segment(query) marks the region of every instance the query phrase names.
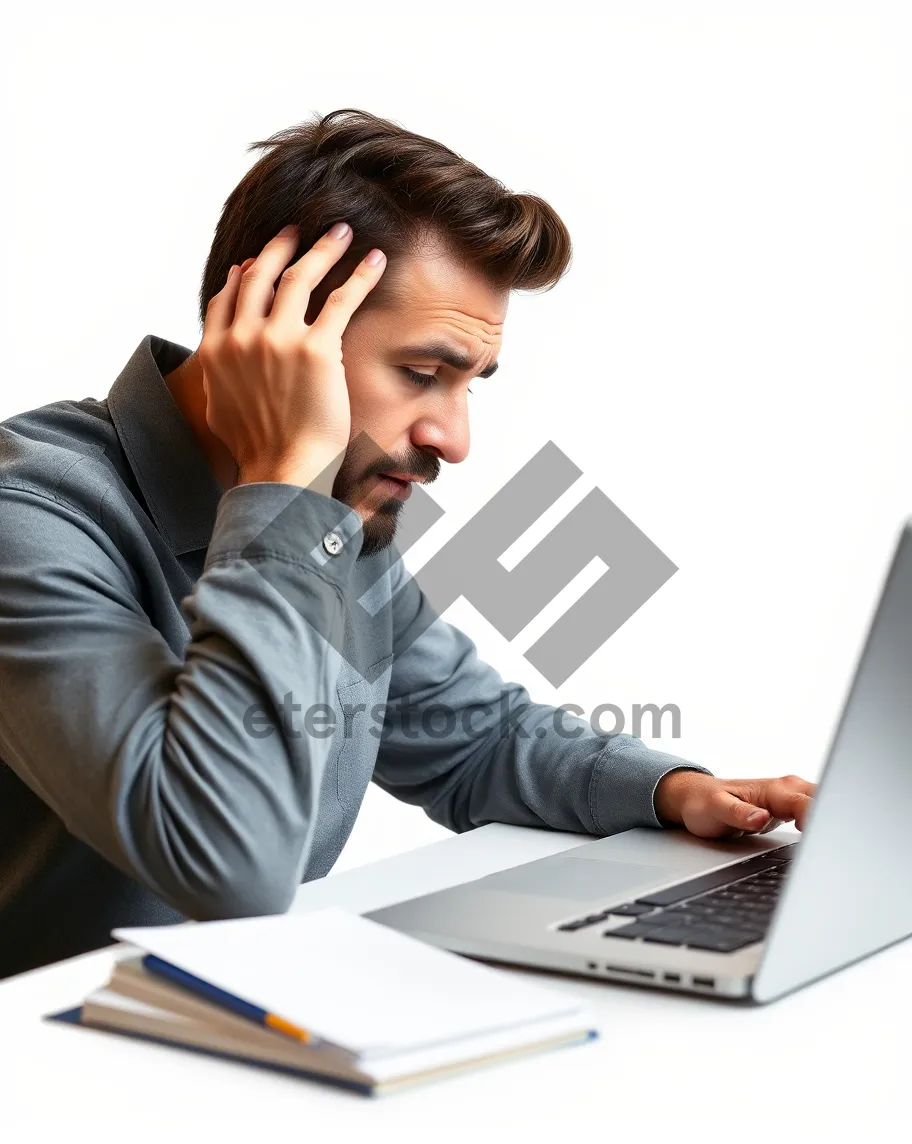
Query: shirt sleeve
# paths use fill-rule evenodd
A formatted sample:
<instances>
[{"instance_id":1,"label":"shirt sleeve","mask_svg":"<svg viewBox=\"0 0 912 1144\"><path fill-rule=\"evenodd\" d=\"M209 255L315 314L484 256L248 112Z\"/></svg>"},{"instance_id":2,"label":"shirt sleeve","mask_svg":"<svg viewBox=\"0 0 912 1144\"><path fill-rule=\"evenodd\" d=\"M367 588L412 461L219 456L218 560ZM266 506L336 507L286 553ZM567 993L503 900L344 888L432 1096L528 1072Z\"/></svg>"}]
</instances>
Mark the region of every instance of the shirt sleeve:
<instances>
[{"instance_id":1,"label":"shirt sleeve","mask_svg":"<svg viewBox=\"0 0 912 1144\"><path fill-rule=\"evenodd\" d=\"M394 626L394 659L374 782L401 800L421 806L433 820L457 832L494 822L607 835L638 826L661 826L654 809L654 793L661 777L673 770L684 768L710 773L707 769L670 754L648 748L640 739L627 734L599 735L588 722L553 706L532 702L521 684L505 683L497 671L479 658L473 641L460 630L435 616L423 592L398 560L391 573Z\"/></svg>"},{"instance_id":2,"label":"shirt sleeve","mask_svg":"<svg viewBox=\"0 0 912 1144\"><path fill-rule=\"evenodd\" d=\"M203 573L181 606L191 635L180 655L169 646L144 609L151 605L136 562L128 562L101 524L73 507L35 491L0 489L0 756L61 819L68 831L187 916L198 919L284 912L306 868L329 739L284 733L278 711L290 687L330 704L341 663L321 635L339 631L344 620L343 590L361 543L359 517L332 497L282 484L264 483L233 487L221 499ZM249 719L252 711L265 712L277 733L251 738ZM321 542L331 530L344 542L331 558Z\"/></svg>"}]
</instances>

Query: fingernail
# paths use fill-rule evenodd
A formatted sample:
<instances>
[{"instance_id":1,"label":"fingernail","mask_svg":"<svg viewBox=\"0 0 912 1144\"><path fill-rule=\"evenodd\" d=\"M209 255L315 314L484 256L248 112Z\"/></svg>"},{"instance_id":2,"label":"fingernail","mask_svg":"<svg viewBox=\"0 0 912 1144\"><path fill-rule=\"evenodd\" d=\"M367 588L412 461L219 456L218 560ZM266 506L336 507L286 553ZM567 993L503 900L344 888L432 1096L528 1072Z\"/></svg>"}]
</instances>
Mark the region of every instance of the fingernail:
<instances>
[{"instance_id":1,"label":"fingernail","mask_svg":"<svg viewBox=\"0 0 912 1144\"><path fill-rule=\"evenodd\" d=\"M294 224L287 224L279 233L279 235L285 237L290 237L297 232L298 227Z\"/></svg>"},{"instance_id":2,"label":"fingernail","mask_svg":"<svg viewBox=\"0 0 912 1144\"><path fill-rule=\"evenodd\" d=\"M749 823L756 823L761 821L765 816L765 812L761 810L756 810L749 814L746 821Z\"/></svg>"},{"instance_id":3,"label":"fingernail","mask_svg":"<svg viewBox=\"0 0 912 1144\"><path fill-rule=\"evenodd\" d=\"M346 236L350 229L349 225L345 222L341 221L335 224L329 231L329 237L336 239L340 239Z\"/></svg>"},{"instance_id":4,"label":"fingernail","mask_svg":"<svg viewBox=\"0 0 912 1144\"><path fill-rule=\"evenodd\" d=\"M365 262L370 265L377 265L386 257L381 250L375 248L369 252L365 259Z\"/></svg>"}]
</instances>

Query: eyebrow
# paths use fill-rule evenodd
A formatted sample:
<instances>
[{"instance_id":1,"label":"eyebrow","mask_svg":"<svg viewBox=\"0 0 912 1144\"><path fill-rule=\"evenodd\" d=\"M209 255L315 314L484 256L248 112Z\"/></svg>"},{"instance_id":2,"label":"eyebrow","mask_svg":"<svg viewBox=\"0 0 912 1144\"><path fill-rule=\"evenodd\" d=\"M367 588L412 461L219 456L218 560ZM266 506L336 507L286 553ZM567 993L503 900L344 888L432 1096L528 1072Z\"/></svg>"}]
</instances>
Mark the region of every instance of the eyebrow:
<instances>
[{"instance_id":1,"label":"eyebrow","mask_svg":"<svg viewBox=\"0 0 912 1144\"><path fill-rule=\"evenodd\" d=\"M435 358L452 367L459 370L468 370L473 368L473 361L470 356L445 343L430 343L432 344L405 346L398 351L399 355L420 358ZM476 376L482 378L489 378L497 371L499 362L495 361Z\"/></svg>"}]
</instances>

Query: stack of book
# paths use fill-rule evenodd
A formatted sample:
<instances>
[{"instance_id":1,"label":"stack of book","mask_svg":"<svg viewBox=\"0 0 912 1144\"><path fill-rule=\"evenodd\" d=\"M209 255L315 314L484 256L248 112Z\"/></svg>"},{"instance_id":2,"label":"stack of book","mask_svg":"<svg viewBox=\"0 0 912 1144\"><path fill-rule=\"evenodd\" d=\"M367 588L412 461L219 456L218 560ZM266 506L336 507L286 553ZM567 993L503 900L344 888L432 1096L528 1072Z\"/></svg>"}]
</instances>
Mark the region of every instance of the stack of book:
<instances>
[{"instance_id":1,"label":"stack of book","mask_svg":"<svg viewBox=\"0 0 912 1144\"><path fill-rule=\"evenodd\" d=\"M131 946L117 962L106 986L88 996L79 1008L51 1015L56 1019L214 1054L339 1085L367 1094L378 1094L537 1051L584 1042L598 1034L575 998L429 945L339 908L306 913L150 928L115 930L113 935Z\"/></svg>"}]
</instances>

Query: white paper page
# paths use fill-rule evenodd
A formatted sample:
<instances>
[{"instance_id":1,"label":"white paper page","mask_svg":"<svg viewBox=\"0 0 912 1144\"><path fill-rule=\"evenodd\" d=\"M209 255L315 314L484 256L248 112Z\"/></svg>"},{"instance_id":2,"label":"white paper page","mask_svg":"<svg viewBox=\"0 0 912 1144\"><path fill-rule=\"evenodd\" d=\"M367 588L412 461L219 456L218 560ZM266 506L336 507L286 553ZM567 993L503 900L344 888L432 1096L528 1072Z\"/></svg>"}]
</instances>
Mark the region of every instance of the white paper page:
<instances>
[{"instance_id":1,"label":"white paper page","mask_svg":"<svg viewBox=\"0 0 912 1144\"><path fill-rule=\"evenodd\" d=\"M581 1010L579 1003L568 995L516 979L497 970L431 946L355 914L332 908L308 913L198 923L194 926L123 928L113 934L187 972L357 1054L393 1053Z\"/></svg>"}]
</instances>

